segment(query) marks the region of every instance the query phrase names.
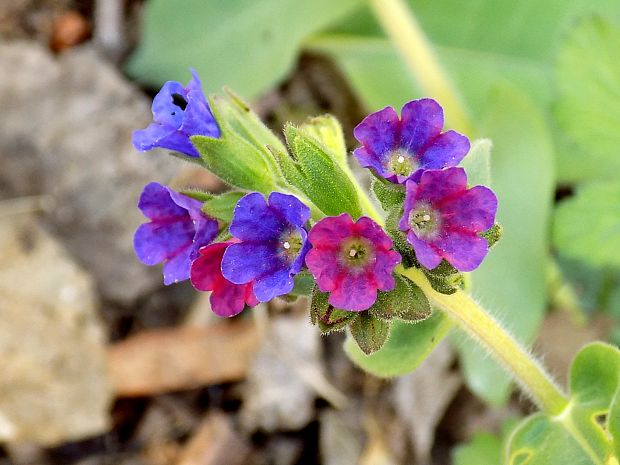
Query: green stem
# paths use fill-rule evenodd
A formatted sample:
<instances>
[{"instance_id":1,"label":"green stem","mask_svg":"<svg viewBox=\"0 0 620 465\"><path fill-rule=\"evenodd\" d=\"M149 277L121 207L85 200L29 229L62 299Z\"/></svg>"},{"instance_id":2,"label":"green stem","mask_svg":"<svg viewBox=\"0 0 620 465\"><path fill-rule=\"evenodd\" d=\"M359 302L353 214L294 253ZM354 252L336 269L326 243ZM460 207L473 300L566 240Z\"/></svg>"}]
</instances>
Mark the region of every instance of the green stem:
<instances>
[{"instance_id":1,"label":"green stem","mask_svg":"<svg viewBox=\"0 0 620 465\"><path fill-rule=\"evenodd\" d=\"M433 50L432 46L425 36L417 21L403 0L368 0L375 15L383 28L403 57L413 76L427 94L437 99L444 106L446 118L453 127L467 134L473 134L473 126L456 91L444 72Z\"/></svg>"},{"instance_id":2,"label":"green stem","mask_svg":"<svg viewBox=\"0 0 620 465\"><path fill-rule=\"evenodd\" d=\"M411 269L400 271L417 284L432 302L436 306L448 314L450 318L491 353L510 372L541 410L551 415L559 415L566 407L569 401L551 377L526 349L513 338L501 325L482 308L466 293L459 291L451 295L442 294L433 289L424 275L419 269Z\"/></svg>"}]
</instances>

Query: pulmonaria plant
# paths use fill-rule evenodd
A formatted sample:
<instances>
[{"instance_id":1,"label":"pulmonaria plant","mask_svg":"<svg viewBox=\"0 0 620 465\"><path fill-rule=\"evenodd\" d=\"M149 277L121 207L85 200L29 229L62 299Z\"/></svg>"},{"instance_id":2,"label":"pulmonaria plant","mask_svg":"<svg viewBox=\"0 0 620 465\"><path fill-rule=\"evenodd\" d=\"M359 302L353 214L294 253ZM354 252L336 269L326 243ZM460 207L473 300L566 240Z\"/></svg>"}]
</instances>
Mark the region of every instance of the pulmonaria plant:
<instances>
[{"instance_id":1,"label":"pulmonaria plant","mask_svg":"<svg viewBox=\"0 0 620 465\"><path fill-rule=\"evenodd\" d=\"M457 166L471 147L466 137L451 130L443 132L443 109L432 99L417 99L404 105L401 118L389 107L368 116L353 131L362 146L354 151L358 161L378 178L373 188L389 218L397 216L397 227L391 227L350 172L341 128L333 118L316 118L297 128L288 125L286 131L287 148L272 134L237 96L212 97L213 112L203 94L196 73L186 88L176 82L167 82L153 102L154 121L147 129L134 132L134 143L140 151L161 146L191 157L201 157L201 164L235 187L252 186L249 191L238 190L219 195L190 191L182 194L155 183L147 185L138 206L151 221L137 228L134 247L139 258L148 265L164 262L164 283L168 284L190 278L197 290L211 292L211 307L218 316L232 317L247 308L280 297L311 296L312 319L324 333L349 328L355 340L366 354L379 350L388 338L392 320L399 319L414 323L431 315L430 303L421 288L403 274L406 267L421 268L438 292L455 292L438 281L437 275L445 272L442 261L449 263L450 282L457 282L452 275L477 268L487 253L490 242L481 235L494 226L497 201L491 190L481 186L468 188L465 171ZM323 212L345 212L331 217ZM204 213L216 215L217 221Z\"/></svg>"}]
</instances>

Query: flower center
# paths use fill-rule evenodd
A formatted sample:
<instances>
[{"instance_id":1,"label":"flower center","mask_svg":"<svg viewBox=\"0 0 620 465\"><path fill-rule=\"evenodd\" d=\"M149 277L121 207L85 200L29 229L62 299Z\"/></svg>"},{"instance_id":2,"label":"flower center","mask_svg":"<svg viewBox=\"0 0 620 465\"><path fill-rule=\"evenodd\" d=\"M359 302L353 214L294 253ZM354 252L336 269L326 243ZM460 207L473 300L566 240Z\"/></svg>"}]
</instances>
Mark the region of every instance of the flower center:
<instances>
[{"instance_id":1,"label":"flower center","mask_svg":"<svg viewBox=\"0 0 620 465\"><path fill-rule=\"evenodd\" d=\"M183 111L185 110L188 104L186 100L182 95L177 93L173 93L172 96L172 103Z\"/></svg>"},{"instance_id":2,"label":"flower center","mask_svg":"<svg viewBox=\"0 0 620 465\"><path fill-rule=\"evenodd\" d=\"M441 222L440 214L427 203L420 203L413 209L411 211L409 215L409 223L418 238L425 239L431 239L437 236L440 230Z\"/></svg>"},{"instance_id":3,"label":"flower center","mask_svg":"<svg viewBox=\"0 0 620 465\"><path fill-rule=\"evenodd\" d=\"M354 237L347 240L342 243L340 254L342 264L344 264L347 268L360 269L364 268L367 263L373 259L374 255L372 245L368 241L363 238Z\"/></svg>"},{"instance_id":4,"label":"flower center","mask_svg":"<svg viewBox=\"0 0 620 465\"><path fill-rule=\"evenodd\" d=\"M285 232L280 238L279 243L280 255L288 262L293 262L297 257L303 246L303 241L301 236L298 231L293 230Z\"/></svg>"},{"instance_id":5,"label":"flower center","mask_svg":"<svg viewBox=\"0 0 620 465\"><path fill-rule=\"evenodd\" d=\"M418 167L415 158L407 151L401 148L390 153L387 163L387 169L397 175L404 176L410 176Z\"/></svg>"}]
</instances>

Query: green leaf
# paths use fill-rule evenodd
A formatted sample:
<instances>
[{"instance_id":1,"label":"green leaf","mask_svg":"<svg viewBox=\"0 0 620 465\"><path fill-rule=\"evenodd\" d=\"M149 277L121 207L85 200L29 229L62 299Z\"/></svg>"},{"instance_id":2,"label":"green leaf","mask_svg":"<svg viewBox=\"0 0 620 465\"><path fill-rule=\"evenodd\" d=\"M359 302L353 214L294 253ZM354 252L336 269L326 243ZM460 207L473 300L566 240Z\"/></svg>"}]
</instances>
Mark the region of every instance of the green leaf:
<instances>
[{"instance_id":1,"label":"green leaf","mask_svg":"<svg viewBox=\"0 0 620 465\"><path fill-rule=\"evenodd\" d=\"M358 313L336 309L328 303L329 294L320 292L316 286L312 293L312 298L310 306L311 323L319 327L321 334L326 335L332 332L344 330L351 322L358 317Z\"/></svg>"},{"instance_id":2,"label":"green leaf","mask_svg":"<svg viewBox=\"0 0 620 465\"><path fill-rule=\"evenodd\" d=\"M552 199L553 179L551 135L542 115L535 105L522 93L512 87L500 87L493 95L486 122L480 131L494 141L492 167L493 188L499 200L498 220L503 226L502 240L492 249L479 269L472 273L472 293L483 301L492 302L498 317L517 339L528 342L535 336L546 306L545 265L548 254L547 230ZM510 392L510 379L501 367L473 343L458 344L467 385L477 394L494 405L505 403Z\"/></svg>"},{"instance_id":3,"label":"green leaf","mask_svg":"<svg viewBox=\"0 0 620 465\"><path fill-rule=\"evenodd\" d=\"M612 403L607 417L607 428L613 439L614 449L614 453L616 457L620 460L620 390L618 390Z\"/></svg>"},{"instance_id":4,"label":"green leaf","mask_svg":"<svg viewBox=\"0 0 620 465\"><path fill-rule=\"evenodd\" d=\"M284 162L285 169L297 169L302 180L292 174L287 177L295 182L294 186L301 191L325 214L332 216L347 212L357 219L362 213L357 192L350 178L340 165L336 163L333 156L327 148L301 128L297 128L290 124L285 127L285 135L293 156L295 160L292 167L289 162Z\"/></svg>"},{"instance_id":5,"label":"green leaf","mask_svg":"<svg viewBox=\"0 0 620 465\"><path fill-rule=\"evenodd\" d=\"M405 197L405 190L403 185L391 183L391 182L373 177L371 184L371 190L385 211L389 211L396 207L402 207Z\"/></svg>"},{"instance_id":6,"label":"green leaf","mask_svg":"<svg viewBox=\"0 0 620 465\"><path fill-rule=\"evenodd\" d=\"M176 0L150 0L146 3L142 38L137 49L128 62L127 69L130 74L143 82L157 86L167 80L185 80L189 66L196 68L202 77L208 92L216 91L225 85L229 85L248 97L255 97L283 78L293 65L301 42L310 34L321 29L350 12L362 0L314 0L310 2L301 0L231 0L216 2L200 0L183 0L182 8Z\"/></svg>"},{"instance_id":7,"label":"green leaf","mask_svg":"<svg viewBox=\"0 0 620 465\"><path fill-rule=\"evenodd\" d=\"M348 168L347 159L347 150L342 128L338 120L330 114L309 118L307 122L299 127L308 135L313 137L327 149L334 160L342 166Z\"/></svg>"},{"instance_id":8,"label":"green leaf","mask_svg":"<svg viewBox=\"0 0 620 465\"><path fill-rule=\"evenodd\" d=\"M610 345L598 342L590 344L581 349L575 358L571 366L569 380L570 387L573 400L586 407L596 410L604 410L608 409L620 385L620 350Z\"/></svg>"},{"instance_id":9,"label":"green leaf","mask_svg":"<svg viewBox=\"0 0 620 465\"><path fill-rule=\"evenodd\" d=\"M370 314L375 317L386 320L390 320L396 318L412 323L416 323L424 320L430 316L432 312L429 300L421 289L412 281L403 275L395 274L396 285L394 290L387 292L378 292L378 297L376 302L369 310Z\"/></svg>"},{"instance_id":10,"label":"green leaf","mask_svg":"<svg viewBox=\"0 0 620 465\"><path fill-rule=\"evenodd\" d=\"M453 461L453 465L497 465L501 463L502 449L501 440L496 436L490 433L484 432L476 432L471 442L465 445L458 446L454 452Z\"/></svg>"},{"instance_id":11,"label":"green leaf","mask_svg":"<svg viewBox=\"0 0 620 465\"><path fill-rule=\"evenodd\" d=\"M363 353L351 337L347 338L344 348L349 357L364 370L376 376L386 378L404 375L414 370L430 353L434 348L445 336L454 324L447 318L443 312L435 311L430 318L415 324L411 324L393 320L389 339L380 351L368 356Z\"/></svg>"},{"instance_id":12,"label":"green leaf","mask_svg":"<svg viewBox=\"0 0 620 465\"><path fill-rule=\"evenodd\" d=\"M211 199L215 197L215 194L209 192L205 192L201 190L193 188L188 188L186 189L181 189L179 192L182 194L199 201L204 202Z\"/></svg>"},{"instance_id":13,"label":"green leaf","mask_svg":"<svg viewBox=\"0 0 620 465\"><path fill-rule=\"evenodd\" d=\"M365 355L369 355L378 351L382 348L388 339L390 331L390 323L374 317L370 313L366 311L359 313L357 318L350 324L350 328L351 334L358 346Z\"/></svg>"},{"instance_id":14,"label":"green leaf","mask_svg":"<svg viewBox=\"0 0 620 465\"><path fill-rule=\"evenodd\" d=\"M580 187L574 197L567 199L560 203L555 213L553 228L553 238L554 244L565 256L575 258L593 266L607 266L620 268L620 250L618 246L620 234L620 185L617 181L592 183Z\"/></svg>"},{"instance_id":15,"label":"green leaf","mask_svg":"<svg viewBox=\"0 0 620 465\"><path fill-rule=\"evenodd\" d=\"M507 445L508 464L544 465L563 465L569 463L583 465L605 465L615 463L609 460L613 453L615 445L612 440L616 426L613 421L615 398L620 390L620 350L610 345L597 342L588 345L581 349L575 358L571 367L569 381L571 392L570 400L565 410L555 417L550 417L541 412L529 417L516 429Z\"/></svg>"},{"instance_id":16,"label":"green leaf","mask_svg":"<svg viewBox=\"0 0 620 465\"><path fill-rule=\"evenodd\" d=\"M491 187L491 156L492 142L488 139L476 139L471 144L471 149L460 165L466 170L468 181L468 185L472 186L481 185Z\"/></svg>"},{"instance_id":17,"label":"green leaf","mask_svg":"<svg viewBox=\"0 0 620 465\"><path fill-rule=\"evenodd\" d=\"M234 209L239 199L244 196L247 192L235 191L230 191L219 195L212 196L212 198L205 200L202 207L202 211L209 216L227 223L230 223L232 219Z\"/></svg>"},{"instance_id":18,"label":"green leaf","mask_svg":"<svg viewBox=\"0 0 620 465\"><path fill-rule=\"evenodd\" d=\"M558 90L558 96L555 115L559 125L565 132L568 139L576 144L576 149L558 151L558 168L563 178L574 180L579 180L597 177L615 179L620 168L620 158L617 153L620 142L620 98L620 61L617 56L620 45L620 29L604 19L597 17L588 17L575 26L561 48L556 69Z\"/></svg>"}]
</instances>

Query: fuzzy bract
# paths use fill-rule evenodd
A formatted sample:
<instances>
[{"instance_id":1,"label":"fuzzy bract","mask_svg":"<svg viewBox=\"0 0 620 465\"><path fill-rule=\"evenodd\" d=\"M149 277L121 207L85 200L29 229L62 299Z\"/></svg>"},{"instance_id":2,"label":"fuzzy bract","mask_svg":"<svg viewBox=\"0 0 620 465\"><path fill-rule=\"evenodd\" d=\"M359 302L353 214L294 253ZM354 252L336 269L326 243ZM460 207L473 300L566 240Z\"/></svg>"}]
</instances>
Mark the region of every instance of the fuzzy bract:
<instances>
[{"instance_id":1,"label":"fuzzy bract","mask_svg":"<svg viewBox=\"0 0 620 465\"><path fill-rule=\"evenodd\" d=\"M306 265L315 278L318 287L321 291L330 293L328 301L330 305L341 310L358 311L368 310L377 300L377 290L389 291L395 288L393 270L401 260L400 254L392 249L392 241L377 223L367 217L362 217L354 222L349 214L342 214L335 217L324 218L314 225L309 234L309 242L313 245L306 257Z\"/></svg>"},{"instance_id":2,"label":"fuzzy bract","mask_svg":"<svg viewBox=\"0 0 620 465\"><path fill-rule=\"evenodd\" d=\"M220 137L220 130L201 88L201 84L197 73L192 69L192 78L186 87L175 81L166 82L154 99L152 105L153 121L147 128L133 132L133 144L139 151L147 151L157 147L176 151L194 158L201 157L189 138L195 135L207 136L216 138Z\"/></svg>"},{"instance_id":3,"label":"fuzzy bract","mask_svg":"<svg viewBox=\"0 0 620 465\"><path fill-rule=\"evenodd\" d=\"M488 241L478 234L494 226L497 207L497 198L489 188L482 186L467 188L467 176L462 168L453 167L443 170L435 170L425 171L418 182L410 181L406 182L406 196L404 204L404 212L398 227L407 234L407 239L414 249L418 261L428 269L436 268L443 258L459 271L471 271L478 267L488 252Z\"/></svg>"},{"instance_id":4,"label":"fuzzy bract","mask_svg":"<svg viewBox=\"0 0 620 465\"><path fill-rule=\"evenodd\" d=\"M204 215L201 211L201 203L156 182L152 182L145 186L139 200L138 206L141 211L150 221L138 227L134 237L134 248L137 256L145 265L153 265L163 262L164 284L169 285L189 278L191 261L197 257L199 248L208 244L215 238L218 232L218 225L216 221Z\"/></svg>"},{"instance_id":5,"label":"fuzzy bract","mask_svg":"<svg viewBox=\"0 0 620 465\"><path fill-rule=\"evenodd\" d=\"M433 99L426 98L410 101L403 106L400 119L394 109L389 106L367 116L354 130L355 137L362 145L353 152L362 166L372 169L380 176L394 183L404 184L408 179L417 179L424 169L438 169L457 165L465 156L471 147L468 138L452 130L441 133L444 122L442 107Z\"/></svg>"},{"instance_id":6,"label":"fuzzy bract","mask_svg":"<svg viewBox=\"0 0 620 465\"><path fill-rule=\"evenodd\" d=\"M242 284L253 282L253 290L258 300L262 302L269 301L275 297L289 293L294 287L293 277L301 270L305 255L309 247L307 243L307 233L304 227L310 216L310 209L294 196L275 192L269 195L268 203L261 193L251 193L240 199L235 208L229 230L238 241L227 248L222 261L222 271L225 278L236 284Z\"/></svg>"},{"instance_id":7,"label":"fuzzy bract","mask_svg":"<svg viewBox=\"0 0 620 465\"><path fill-rule=\"evenodd\" d=\"M240 313L247 305L251 307L257 305L258 301L252 290L252 283L242 284L235 284L224 278L221 269L222 258L227 248L235 242L230 242L215 243L200 249L198 258L191 264L191 283L197 289L203 291L211 291L210 300L212 311L220 317L231 317Z\"/></svg>"}]
</instances>

